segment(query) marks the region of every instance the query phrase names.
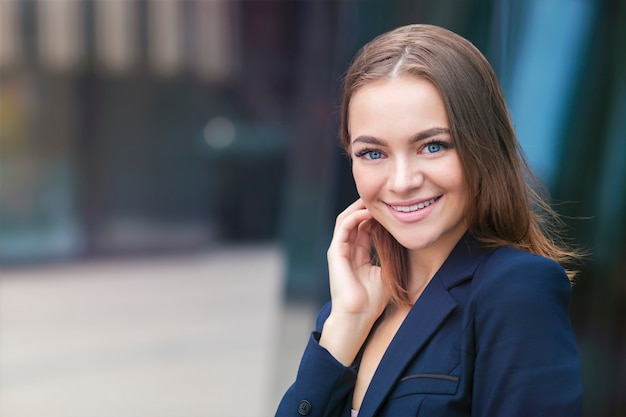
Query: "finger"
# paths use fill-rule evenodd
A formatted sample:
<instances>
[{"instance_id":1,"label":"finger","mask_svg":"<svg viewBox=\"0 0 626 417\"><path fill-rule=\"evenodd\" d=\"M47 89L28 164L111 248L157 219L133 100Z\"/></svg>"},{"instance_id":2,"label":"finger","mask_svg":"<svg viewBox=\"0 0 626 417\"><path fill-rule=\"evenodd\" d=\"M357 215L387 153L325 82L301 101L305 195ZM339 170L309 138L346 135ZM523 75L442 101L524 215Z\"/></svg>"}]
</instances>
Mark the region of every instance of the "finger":
<instances>
[{"instance_id":1,"label":"finger","mask_svg":"<svg viewBox=\"0 0 626 417\"><path fill-rule=\"evenodd\" d=\"M367 210L363 201L359 198L350 205L339 214L336 219L335 226L335 230L340 227L346 224L346 220L351 218L354 215L364 210ZM350 224L350 227L354 227L354 224Z\"/></svg>"},{"instance_id":2,"label":"finger","mask_svg":"<svg viewBox=\"0 0 626 417\"><path fill-rule=\"evenodd\" d=\"M365 208L365 204L361 198L359 198L351 204L345 209L337 216L337 220L339 221L343 219L356 211L360 210Z\"/></svg>"},{"instance_id":3,"label":"finger","mask_svg":"<svg viewBox=\"0 0 626 417\"><path fill-rule=\"evenodd\" d=\"M371 251L372 247L371 228L371 218L360 223L356 229L356 234L353 246L353 258L356 265L371 264Z\"/></svg>"},{"instance_id":4,"label":"finger","mask_svg":"<svg viewBox=\"0 0 626 417\"><path fill-rule=\"evenodd\" d=\"M338 218L335 227L333 239L334 241L343 243L354 242L358 234L358 227L363 221L371 219L372 217L368 210L363 208L346 215L342 218Z\"/></svg>"}]
</instances>

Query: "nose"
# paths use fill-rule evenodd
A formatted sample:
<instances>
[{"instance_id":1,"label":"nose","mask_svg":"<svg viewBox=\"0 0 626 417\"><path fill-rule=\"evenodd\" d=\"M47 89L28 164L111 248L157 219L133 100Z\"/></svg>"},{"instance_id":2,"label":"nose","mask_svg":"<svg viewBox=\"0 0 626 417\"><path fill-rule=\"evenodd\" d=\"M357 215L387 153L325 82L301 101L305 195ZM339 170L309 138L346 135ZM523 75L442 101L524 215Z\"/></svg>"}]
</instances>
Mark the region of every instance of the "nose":
<instances>
[{"instance_id":1,"label":"nose","mask_svg":"<svg viewBox=\"0 0 626 417\"><path fill-rule=\"evenodd\" d=\"M388 188L393 192L400 194L405 194L422 185L424 179L422 171L416 161L410 161L404 158L402 158L394 161L390 166L390 171L388 177Z\"/></svg>"}]
</instances>

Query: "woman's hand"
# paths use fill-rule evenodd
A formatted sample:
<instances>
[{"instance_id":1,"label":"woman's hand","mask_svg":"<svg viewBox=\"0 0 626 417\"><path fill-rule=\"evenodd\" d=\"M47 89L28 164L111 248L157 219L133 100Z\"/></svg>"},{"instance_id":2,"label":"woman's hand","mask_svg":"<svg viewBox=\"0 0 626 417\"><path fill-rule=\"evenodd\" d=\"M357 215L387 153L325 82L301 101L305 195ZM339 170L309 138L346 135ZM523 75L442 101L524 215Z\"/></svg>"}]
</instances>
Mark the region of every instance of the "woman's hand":
<instances>
[{"instance_id":1,"label":"woman's hand","mask_svg":"<svg viewBox=\"0 0 626 417\"><path fill-rule=\"evenodd\" d=\"M382 284L380 267L371 264L371 250L372 246L370 230L372 216L366 208L361 199L359 199L342 212L337 218L332 241L327 253L333 313L338 313L349 315L374 316L370 318L375 321L386 305L388 300L384 293Z\"/></svg>"},{"instance_id":2,"label":"woman's hand","mask_svg":"<svg viewBox=\"0 0 626 417\"><path fill-rule=\"evenodd\" d=\"M345 365L350 365L353 361L375 322L388 304L389 298L383 287L380 267L371 264L371 215L360 198L342 212L337 218L332 241L327 252L332 303L332 310L324 326L320 342L337 359Z\"/></svg>"}]
</instances>

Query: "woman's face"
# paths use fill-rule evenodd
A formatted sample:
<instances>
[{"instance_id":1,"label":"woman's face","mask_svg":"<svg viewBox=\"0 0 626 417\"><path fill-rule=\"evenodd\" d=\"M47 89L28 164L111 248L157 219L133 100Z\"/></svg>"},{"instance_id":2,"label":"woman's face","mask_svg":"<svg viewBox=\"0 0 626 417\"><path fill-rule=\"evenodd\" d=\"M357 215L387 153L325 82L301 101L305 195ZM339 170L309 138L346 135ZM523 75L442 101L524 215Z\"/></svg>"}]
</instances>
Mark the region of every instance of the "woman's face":
<instances>
[{"instance_id":1,"label":"woman's face","mask_svg":"<svg viewBox=\"0 0 626 417\"><path fill-rule=\"evenodd\" d=\"M358 192L373 217L394 236L399 243L410 250L446 248L450 250L467 229L464 220L467 202L467 190L459 157L449 130L448 118L441 98L436 88L426 80L411 76L402 76L397 78L376 81L360 88L353 94L349 108L350 151L353 163L353 174Z\"/></svg>"}]
</instances>

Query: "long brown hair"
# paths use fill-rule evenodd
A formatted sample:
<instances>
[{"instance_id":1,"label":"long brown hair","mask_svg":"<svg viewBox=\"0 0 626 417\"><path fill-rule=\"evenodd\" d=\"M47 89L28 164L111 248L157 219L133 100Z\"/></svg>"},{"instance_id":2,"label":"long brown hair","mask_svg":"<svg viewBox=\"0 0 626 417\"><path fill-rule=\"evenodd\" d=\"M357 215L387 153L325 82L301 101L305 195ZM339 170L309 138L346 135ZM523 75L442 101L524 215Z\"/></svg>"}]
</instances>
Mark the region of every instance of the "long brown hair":
<instances>
[{"instance_id":1,"label":"long brown hair","mask_svg":"<svg viewBox=\"0 0 626 417\"><path fill-rule=\"evenodd\" d=\"M373 81L408 75L426 79L437 88L443 100L449 121L450 132L458 152L469 193L467 220L468 230L484 247L493 248L508 245L555 260L566 267L579 256L577 252L569 248L560 237L563 223L547 201L547 194L527 163L511 122L505 100L495 73L482 53L467 40L451 31L431 25L416 24L401 27L375 38L360 50L345 75L341 112L340 138L345 151L350 151L350 134L348 130L348 116L350 101L356 90ZM382 269L383 280L394 304L411 304L406 290L408 275L407 252L379 223L374 222L372 229L374 248ZM568 270L568 275L571 280L576 272Z\"/></svg>"}]
</instances>

